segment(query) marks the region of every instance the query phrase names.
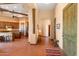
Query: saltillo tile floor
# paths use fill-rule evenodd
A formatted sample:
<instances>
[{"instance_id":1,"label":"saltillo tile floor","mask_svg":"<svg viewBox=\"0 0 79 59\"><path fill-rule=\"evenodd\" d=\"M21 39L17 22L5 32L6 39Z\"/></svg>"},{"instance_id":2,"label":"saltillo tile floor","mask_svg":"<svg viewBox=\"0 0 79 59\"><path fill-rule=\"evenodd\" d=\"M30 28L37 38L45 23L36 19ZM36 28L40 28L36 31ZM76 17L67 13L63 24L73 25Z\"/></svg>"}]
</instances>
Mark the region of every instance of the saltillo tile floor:
<instances>
[{"instance_id":1,"label":"saltillo tile floor","mask_svg":"<svg viewBox=\"0 0 79 59\"><path fill-rule=\"evenodd\" d=\"M48 48L52 48L53 46L50 41L47 37L42 37L41 41L37 44L35 45L30 45L27 38L25 37L24 37L20 39L16 39L16 40L12 42L8 42L6 43L0 42L0 56L45 56L46 54L46 53L45 49Z\"/></svg>"}]
</instances>

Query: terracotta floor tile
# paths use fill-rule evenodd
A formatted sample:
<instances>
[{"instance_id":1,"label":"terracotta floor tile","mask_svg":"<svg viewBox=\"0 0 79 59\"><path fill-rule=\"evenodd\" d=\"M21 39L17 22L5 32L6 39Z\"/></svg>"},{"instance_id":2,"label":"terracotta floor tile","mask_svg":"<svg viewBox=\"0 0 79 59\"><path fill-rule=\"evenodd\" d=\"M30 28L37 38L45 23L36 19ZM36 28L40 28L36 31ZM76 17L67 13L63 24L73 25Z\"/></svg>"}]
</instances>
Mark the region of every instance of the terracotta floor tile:
<instances>
[{"instance_id":1,"label":"terracotta floor tile","mask_svg":"<svg viewBox=\"0 0 79 59\"><path fill-rule=\"evenodd\" d=\"M10 42L4 43L0 42L0 55L3 56L45 56L46 54L45 50L46 48L50 48L53 47L50 43L48 38L42 37L41 42L36 45L30 45L28 42L28 40L25 36L24 38L18 39L17 38L14 42ZM46 41L47 40L49 41Z\"/></svg>"}]
</instances>

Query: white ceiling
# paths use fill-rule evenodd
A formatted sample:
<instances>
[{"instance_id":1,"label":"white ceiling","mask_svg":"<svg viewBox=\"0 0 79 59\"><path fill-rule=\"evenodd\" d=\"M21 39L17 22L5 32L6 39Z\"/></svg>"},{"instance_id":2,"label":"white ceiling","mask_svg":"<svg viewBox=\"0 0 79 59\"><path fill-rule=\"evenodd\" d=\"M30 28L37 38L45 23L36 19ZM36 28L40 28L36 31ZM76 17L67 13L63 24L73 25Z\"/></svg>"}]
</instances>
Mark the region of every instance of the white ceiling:
<instances>
[{"instance_id":1,"label":"white ceiling","mask_svg":"<svg viewBox=\"0 0 79 59\"><path fill-rule=\"evenodd\" d=\"M0 7L11 10L14 11L12 10L19 12L26 13L28 11L26 10L25 10L23 6L25 4L14 3L16 4L0 4ZM56 5L56 3L36 3L37 6L39 10L49 10L53 9ZM31 5L34 3L26 3L26 5ZM28 6L26 6L26 7L27 7Z\"/></svg>"},{"instance_id":2,"label":"white ceiling","mask_svg":"<svg viewBox=\"0 0 79 59\"><path fill-rule=\"evenodd\" d=\"M26 11L23 7L22 5L24 4L2 4L4 5L0 5L1 8L3 8L13 11L13 10L17 12L20 12L25 13Z\"/></svg>"},{"instance_id":3,"label":"white ceiling","mask_svg":"<svg viewBox=\"0 0 79 59\"><path fill-rule=\"evenodd\" d=\"M23 4L0 4L0 7L8 10L13 11L14 9L15 12L26 13L27 15L27 9L26 11L23 7ZM22 17L23 15L18 14L14 14L17 16Z\"/></svg>"},{"instance_id":4,"label":"white ceiling","mask_svg":"<svg viewBox=\"0 0 79 59\"><path fill-rule=\"evenodd\" d=\"M17 12L24 13L28 14L26 13L28 13L28 9L27 5L34 5L32 4L34 3L29 3L23 4L19 3L21 4L17 3L13 3L15 4L0 4L0 7L6 9L13 11L13 10ZM56 3L36 3L35 6L36 4L36 8L38 8L38 10L44 11L47 10L45 11L50 10L54 9L55 5L56 7ZM24 4L25 6L27 8L24 8ZM29 6L29 7L30 7L31 6ZM21 16L21 15L20 14L20 16Z\"/></svg>"},{"instance_id":5,"label":"white ceiling","mask_svg":"<svg viewBox=\"0 0 79 59\"><path fill-rule=\"evenodd\" d=\"M38 9L41 10L45 10L43 11L48 10L52 10L56 5L56 3L37 3Z\"/></svg>"}]
</instances>

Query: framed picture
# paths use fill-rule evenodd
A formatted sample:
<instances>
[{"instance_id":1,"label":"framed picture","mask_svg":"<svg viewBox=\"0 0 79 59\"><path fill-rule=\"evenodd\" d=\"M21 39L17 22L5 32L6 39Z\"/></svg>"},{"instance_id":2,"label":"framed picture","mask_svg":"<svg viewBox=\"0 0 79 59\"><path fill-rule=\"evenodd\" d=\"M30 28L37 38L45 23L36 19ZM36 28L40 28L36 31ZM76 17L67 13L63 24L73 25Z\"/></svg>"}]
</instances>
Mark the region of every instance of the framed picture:
<instances>
[{"instance_id":1,"label":"framed picture","mask_svg":"<svg viewBox=\"0 0 79 59\"><path fill-rule=\"evenodd\" d=\"M56 29L60 29L60 24L56 24Z\"/></svg>"}]
</instances>

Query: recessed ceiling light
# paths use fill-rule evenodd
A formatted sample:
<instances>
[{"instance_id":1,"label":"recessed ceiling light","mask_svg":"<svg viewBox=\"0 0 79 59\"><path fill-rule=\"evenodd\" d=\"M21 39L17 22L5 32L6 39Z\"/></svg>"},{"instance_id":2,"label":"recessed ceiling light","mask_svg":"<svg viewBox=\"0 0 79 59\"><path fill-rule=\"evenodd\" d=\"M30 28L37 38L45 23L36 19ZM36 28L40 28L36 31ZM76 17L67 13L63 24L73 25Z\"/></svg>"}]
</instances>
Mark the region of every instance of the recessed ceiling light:
<instances>
[{"instance_id":1,"label":"recessed ceiling light","mask_svg":"<svg viewBox=\"0 0 79 59\"><path fill-rule=\"evenodd\" d=\"M51 4L49 3L43 3L46 4Z\"/></svg>"},{"instance_id":2,"label":"recessed ceiling light","mask_svg":"<svg viewBox=\"0 0 79 59\"><path fill-rule=\"evenodd\" d=\"M18 6L14 6L15 10L17 7Z\"/></svg>"}]
</instances>

